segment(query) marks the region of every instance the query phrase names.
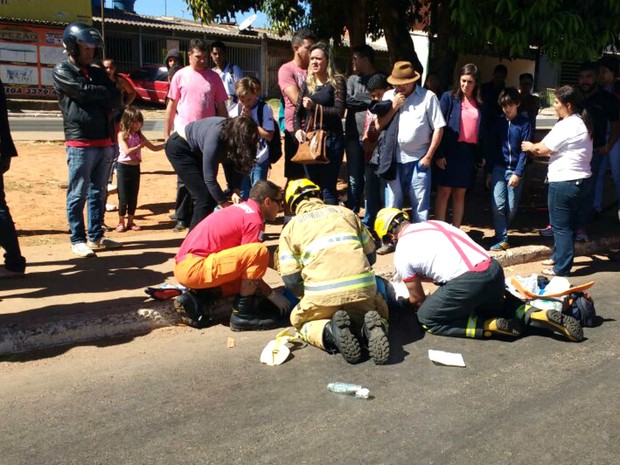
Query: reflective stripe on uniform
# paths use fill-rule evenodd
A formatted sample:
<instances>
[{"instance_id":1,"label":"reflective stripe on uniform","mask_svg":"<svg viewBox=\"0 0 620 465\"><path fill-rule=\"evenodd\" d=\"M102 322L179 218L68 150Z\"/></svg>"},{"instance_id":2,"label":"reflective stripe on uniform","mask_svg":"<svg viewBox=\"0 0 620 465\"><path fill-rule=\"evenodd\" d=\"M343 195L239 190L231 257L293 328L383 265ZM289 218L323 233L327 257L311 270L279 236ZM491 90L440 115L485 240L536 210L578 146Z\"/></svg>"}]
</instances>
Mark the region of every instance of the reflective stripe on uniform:
<instances>
[{"instance_id":1,"label":"reflective stripe on uniform","mask_svg":"<svg viewBox=\"0 0 620 465\"><path fill-rule=\"evenodd\" d=\"M318 252L335 245L352 244L360 244L360 239L357 235L343 234L337 234L326 237L323 237L311 243L306 247L305 251L301 257L301 262L305 267L313 260Z\"/></svg>"},{"instance_id":2,"label":"reflective stripe on uniform","mask_svg":"<svg viewBox=\"0 0 620 465\"><path fill-rule=\"evenodd\" d=\"M469 316L465 335L467 337L474 338L476 337L477 317L475 314L473 314Z\"/></svg>"},{"instance_id":3,"label":"reflective stripe on uniform","mask_svg":"<svg viewBox=\"0 0 620 465\"><path fill-rule=\"evenodd\" d=\"M284 253L280 250L278 257L281 269L287 266L291 266L291 264L295 264L295 268L299 268L301 264L300 258L289 252L284 252Z\"/></svg>"},{"instance_id":4,"label":"reflective stripe on uniform","mask_svg":"<svg viewBox=\"0 0 620 465\"><path fill-rule=\"evenodd\" d=\"M368 287L374 286L376 285L374 272L369 272L328 281L325 281L317 283L305 284L304 289L305 295L318 294L334 294L334 291L344 291Z\"/></svg>"}]
</instances>

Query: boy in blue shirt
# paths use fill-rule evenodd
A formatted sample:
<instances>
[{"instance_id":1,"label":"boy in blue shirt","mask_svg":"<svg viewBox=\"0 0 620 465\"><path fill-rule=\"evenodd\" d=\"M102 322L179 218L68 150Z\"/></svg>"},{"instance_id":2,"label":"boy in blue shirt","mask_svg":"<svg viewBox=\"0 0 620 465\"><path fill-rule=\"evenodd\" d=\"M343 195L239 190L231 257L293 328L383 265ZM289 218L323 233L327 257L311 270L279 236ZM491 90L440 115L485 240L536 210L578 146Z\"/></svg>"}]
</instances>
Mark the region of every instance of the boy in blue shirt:
<instances>
[{"instance_id":1,"label":"boy in blue shirt","mask_svg":"<svg viewBox=\"0 0 620 465\"><path fill-rule=\"evenodd\" d=\"M523 184L522 179L528 153L521 151L521 142L531 140L532 132L528 118L518 113L518 107L520 103L520 93L514 88L506 88L499 94L498 103L502 108L503 114L495 123L491 138L489 150L487 154L486 171L487 169L486 186L492 190L492 206L495 235L495 243L489 251L501 251L509 248L508 235L508 228L517 210Z\"/></svg>"}]
</instances>

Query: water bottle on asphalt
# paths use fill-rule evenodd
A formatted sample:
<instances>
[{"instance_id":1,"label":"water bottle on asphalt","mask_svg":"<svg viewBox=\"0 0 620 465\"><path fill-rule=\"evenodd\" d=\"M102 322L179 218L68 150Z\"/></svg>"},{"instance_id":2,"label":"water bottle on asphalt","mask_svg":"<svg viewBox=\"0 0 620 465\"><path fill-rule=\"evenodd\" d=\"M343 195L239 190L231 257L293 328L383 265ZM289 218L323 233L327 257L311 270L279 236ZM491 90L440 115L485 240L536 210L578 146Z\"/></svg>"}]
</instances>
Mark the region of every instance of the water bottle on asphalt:
<instances>
[{"instance_id":1,"label":"water bottle on asphalt","mask_svg":"<svg viewBox=\"0 0 620 465\"><path fill-rule=\"evenodd\" d=\"M341 394L350 395L360 398L368 399L370 393L368 389L356 384L345 383L337 382L327 384L328 390L332 392Z\"/></svg>"}]
</instances>

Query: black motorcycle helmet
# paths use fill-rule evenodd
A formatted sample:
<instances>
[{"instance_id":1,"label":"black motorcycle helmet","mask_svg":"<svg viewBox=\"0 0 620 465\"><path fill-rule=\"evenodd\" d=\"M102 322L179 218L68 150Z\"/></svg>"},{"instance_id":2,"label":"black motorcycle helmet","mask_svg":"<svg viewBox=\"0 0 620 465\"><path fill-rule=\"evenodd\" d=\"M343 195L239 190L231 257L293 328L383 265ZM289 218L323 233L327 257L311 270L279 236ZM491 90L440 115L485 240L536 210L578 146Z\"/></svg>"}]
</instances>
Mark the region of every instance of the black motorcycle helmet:
<instances>
[{"instance_id":1,"label":"black motorcycle helmet","mask_svg":"<svg viewBox=\"0 0 620 465\"><path fill-rule=\"evenodd\" d=\"M95 57L95 61L102 59L103 55L103 40L99 32L95 28L84 23L75 22L69 24L64 31L63 36L63 44L68 54L69 55L75 58L79 56L79 49L78 44L81 43L89 45L96 48Z\"/></svg>"}]
</instances>

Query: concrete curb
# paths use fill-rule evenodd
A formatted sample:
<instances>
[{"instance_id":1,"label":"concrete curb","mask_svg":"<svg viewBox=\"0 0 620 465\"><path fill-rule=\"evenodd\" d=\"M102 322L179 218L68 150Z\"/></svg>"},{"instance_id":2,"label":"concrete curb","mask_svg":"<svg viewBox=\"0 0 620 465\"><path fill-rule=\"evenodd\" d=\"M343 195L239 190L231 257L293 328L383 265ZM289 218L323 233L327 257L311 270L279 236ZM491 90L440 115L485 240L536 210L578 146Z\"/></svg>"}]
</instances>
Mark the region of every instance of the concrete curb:
<instances>
[{"instance_id":1,"label":"concrete curb","mask_svg":"<svg viewBox=\"0 0 620 465\"><path fill-rule=\"evenodd\" d=\"M171 301L150 303L148 308L132 308L109 315L77 314L44 323L17 323L0 328L0 356L4 356L69 345L86 343L106 338L125 337L146 334L155 329L178 325L180 321ZM541 260L549 257L552 251L548 246L527 246L511 249L495 254L494 257L505 267ZM593 240L587 243L576 243L576 255L589 255L599 253L606 253L613 249L620 247L620 236L613 236ZM216 320L223 319L230 313L232 299L227 299L220 302L212 311ZM386 265L375 267L377 275L390 279L393 273L393 267Z\"/></svg>"}]
</instances>

